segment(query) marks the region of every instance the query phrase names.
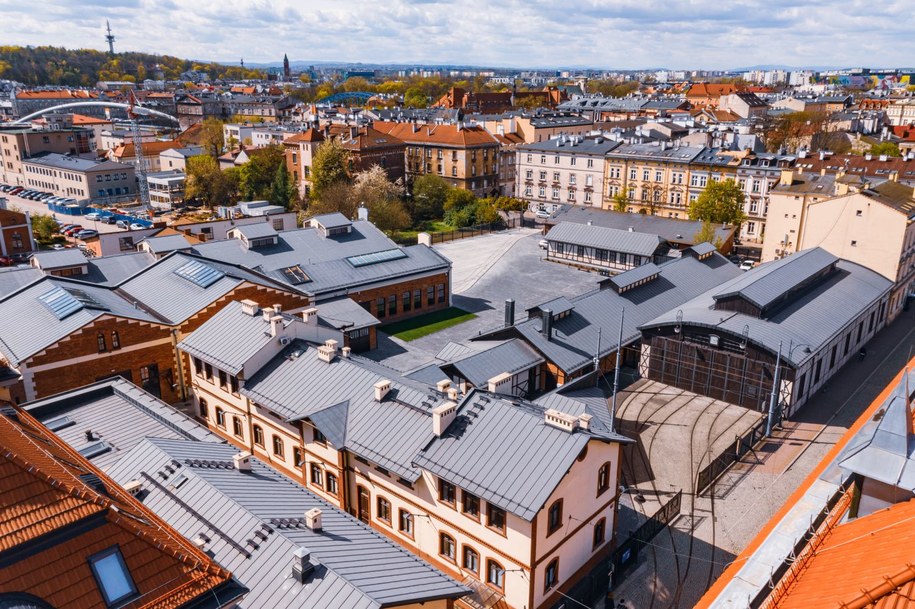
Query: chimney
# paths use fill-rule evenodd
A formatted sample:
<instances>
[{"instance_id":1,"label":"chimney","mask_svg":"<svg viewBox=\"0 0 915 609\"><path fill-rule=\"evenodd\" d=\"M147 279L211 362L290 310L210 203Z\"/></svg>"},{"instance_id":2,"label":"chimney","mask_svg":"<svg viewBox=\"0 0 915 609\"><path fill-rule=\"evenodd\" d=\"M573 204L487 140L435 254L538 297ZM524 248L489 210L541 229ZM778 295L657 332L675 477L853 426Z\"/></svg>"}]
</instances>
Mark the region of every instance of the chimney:
<instances>
[{"instance_id":1,"label":"chimney","mask_svg":"<svg viewBox=\"0 0 915 609\"><path fill-rule=\"evenodd\" d=\"M504 325L507 327L513 326L515 321L515 301L512 299L506 299L504 306Z\"/></svg>"},{"instance_id":2,"label":"chimney","mask_svg":"<svg viewBox=\"0 0 915 609\"><path fill-rule=\"evenodd\" d=\"M585 430L590 430L590 423L593 417L589 414L585 413L578 416L579 421L578 425L580 429Z\"/></svg>"},{"instance_id":3,"label":"chimney","mask_svg":"<svg viewBox=\"0 0 915 609\"><path fill-rule=\"evenodd\" d=\"M779 185L784 186L789 186L793 184L794 178L794 169L785 169L781 171Z\"/></svg>"},{"instance_id":4,"label":"chimney","mask_svg":"<svg viewBox=\"0 0 915 609\"><path fill-rule=\"evenodd\" d=\"M250 472L252 468L251 461L251 454L248 452L243 452L233 455L233 464L235 469L241 472Z\"/></svg>"},{"instance_id":5,"label":"chimney","mask_svg":"<svg viewBox=\"0 0 915 609\"><path fill-rule=\"evenodd\" d=\"M447 390L447 395L449 400L453 401L457 401L458 397L458 389L455 387L449 387Z\"/></svg>"},{"instance_id":6,"label":"chimney","mask_svg":"<svg viewBox=\"0 0 915 609\"><path fill-rule=\"evenodd\" d=\"M552 332L552 311L549 309L543 309L541 312L541 321L542 319L541 331L542 335L548 340L550 340Z\"/></svg>"},{"instance_id":7,"label":"chimney","mask_svg":"<svg viewBox=\"0 0 915 609\"><path fill-rule=\"evenodd\" d=\"M338 341L331 339L325 341L325 344L318 347L318 357L323 361L330 363L336 358Z\"/></svg>"},{"instance_id":8,"label":"chimney","mask_svg":"<svg viewBox=\"0 0 915 609\"><path fill-rule=\"evenodd\" d=\"M579 418L554 409L547 409L544 414L544 422L545 424L571 433L579 426Z\"/></svg>"},{"instance_id":9,"label":"chimney","mask_svg":"<svg viewBox=\"0 0 915 609\"><path fill-rule=\"evenodd\" d=\"M360 205L360 206L357 210L357 216L358 220L363 221L368 221L369 217L369 211L364 205Z\"/></svg>"},{"instance_id":10,"label":"chimney","mask_svg":"<svg viewBox=\"0 0 915 609\"><path fill-rule=\"evenodd\" d=\"M457 403L453 401L447 401L432 410L433 433L437 437L441 437L445 432L450 424L456 418Z\"/></svg>"},{"instance_id":11,"label":"chimney","mask_svg":"<svg viewBox=\"0 0 915 609\"><path fill-rule=\"evenodd\" d=\"M451 385L451 380L441 380L436 383L436 388L439 393L444 393L450 389Z\"/></svg>"},{"instance_id":12,"label":"chimney","mask_svg":"<svg viewBox=\"0 0 915 609\"><path fill-rule=\"evenodd\" d=\"M350 358L351 352L351 348L347 346L341 349L341 351L342 357L346 358Z\"/></svg>"},{"instance_id":13,"label":"chimney","mask_svg":"<svg viewBox=\"0 0 915 609\"><path fill-rule=\"evenodd\" d=\"M631 226L628 227L628 232L634 232L634 228Z\"/></svg>"},{"instance_id":14,"label":"chimney","mask_svg":"<svg viewBox=\"0 0 915 609\"><path fill-rule=\"evenodd\" d=\"M284 318L279 315L275 315L270 318L270 334L273 338L279 336L283 334L283 324Z\"/></svg>"},{"instance_id":15,"label":"chimney","mask_svg":"<svg viewBox=\"0 0 915 609\"><path fill-rule=\"evenodd\" d=\"M417 133L419 130L419 125L415 123L414 123L412 124L411 125L412 133Z\"/></svg>"},{"instance_id":16,"label":"chimney","mask_svg":"<svg viewBox=\"0 0 915 609\"><path fill-rule=\"evenodd\" d=\"M271 307L267 307L267 308L262 309L261 313L262 311L263 320L269 322L274 315L274 311Z\"/></svg>"},{"instance_id":17,"label":"chimney","mask_svg":"<svg viewBox=\"0 0 915 609\"><path fill-rule=\"evenodd\" d=\"M311 307L302 312L302 318L306 325L314 325L317 321L317 317L318 309L314 307Z\"/></svg>"},{"instance_id":18,"label":"chimney","mask_svg":"<svg viewBox=\"0 0 915 609\"><path fill-rule=\"evenodd\" d=\"M132 496L136 497L142 492L143 488L142 481L137 479L133 479L124 485L123 489L132 495Z\"/></svg>"},{"instance_id":19,"label":"chimney","mask_svg":"<svg viewBox=\"0 0 915 609\"><path fill-rule=\"evenodd\" d=\"M241 301L242 308L242 312L246 315L251 316L256 316L259 310L259 307L258 303L252 300L246 300Z\"/></svg>"},{"instance_id":20,"label":"chimney","mask_svg":"<svg viewBox=\"0 0 915 609\"><path fill-rule=\"evenodd\" d=\"M293 553L292 575L295 580L303 584L314 571L315 567L310 558L310 553L306 547L298 547Z\"/></svg>"},{"instance_id":21,"label":"chimney","mask_svg":"<svg viewBox=\"0 0 915 609\"><path fill-rule=\"evenodd\" d=\"M280 315L282 312L282 305L280 304L273 304L273 309L276 315Z\"/></svg>"},{"instance_id":22,"label":"chimney","mask_svg":"<svg viewBox=\"0 0 915 609\"><path fill-rule=\"evenodd\" d=\"M487 388L490 393L500 393L510 395L511 393L511 386L512 374L505 372L489 379L487 383Z\"/></svg>"},{"instance_id":23,"label":"chimney","mask_svg":"<svg viewBox=\"0 0 915 609\"><path fill-rule=\"evenodd\" d=\"M392 384L390 380L385 380L377 381L374 385L374 395L376 402L382 402L389 392Z\"/></svg>"},{"instance_id":24,"label":"chimney","mask_svg":"<svg viewBox=\"0 0 915 609\"><path fill-rule=\"evenodd\" d=\"M318 508L312 508L305 512L305 521L307 528L313 531L322 531L322 511Z\"/></svg>"}]
</instances>

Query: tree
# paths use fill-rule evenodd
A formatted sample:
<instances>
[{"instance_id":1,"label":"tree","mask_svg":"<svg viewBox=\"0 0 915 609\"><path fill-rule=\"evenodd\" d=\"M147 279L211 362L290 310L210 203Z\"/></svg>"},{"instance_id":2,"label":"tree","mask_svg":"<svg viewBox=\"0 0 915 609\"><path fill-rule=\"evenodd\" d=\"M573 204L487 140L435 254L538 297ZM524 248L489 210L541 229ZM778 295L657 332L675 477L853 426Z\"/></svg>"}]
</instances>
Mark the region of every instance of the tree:
<instances>
[{"instance_id":1,"label":"tree","mask_svg":"<svg viewBox=\"0 0 915 609\"><path fill-rule=\"evenodd\" d=\"M894 142L884 141L885 142L876 143L871 146L870 151L871 154L876 156L885 155L893 157L902 157L898 144Z\"/></svg>"},{"instance_id":2,"label":"tree","mask_svg":"<svg viewBox=\"0 0 915 609\"><path fill-rule=\"evenodd\" d=\"M267 198L273 205L280 205L287 209L291 208L296 199L296 191L295 187L292 183L290 176L285 164L281 164L277 168L273 183L271 185Z\"/></svg>"},{"instance_id":3,"label":"tree","mask_svg":"<svg viewBox=\"0 0 915 609\"><path fill-rule=\"evenodd\" d=\"M698 244L706 242L712 243L718 249L720 249L722 244L720 237L718 237L716 228L710 221L704 221L700 229L694 236L694 243Z\"/></svg>"},{"instance_id":4,"label":"tree","mask_svg":"<svg viewBox=\"0 0 915 609\"><path fill-rule=\"evenodd\" d=\"M443 218L445 201L451 188L450 184L438 175L432 174L426 174L417 178L413 183L413 215L416 222Z\"/></svg>"},{"instance_id":5,"label":"tree","mask_svg":"<svg viewBox=\"0 0 915 609\"><path fill-rule=\"evenodd\" d=\"M327 186L322 189L320 198L314 198L309 202L308 211L309 216L338 212L349 218L353 218L356 214L357 204L353 191L352 185L344 181L338 181Z\"/></svg>"},{"instance_id":6,"label":"tree","mask_svg":"<svg viewBox=\"0 0 915 609\"><path fill-rule=\"evenodd\" d=\"M320 199L322 191L330 186L339 182L349 182L348 170L350 158L350 154L340 143L337 139L330 139L319 146L314 156L312 164L312 180L313 197Z\"/></svg>"},{"instance_id":7,"label":"tree","mask_svg":"<svg viewBox=\"0 0 915 609\"><path fill-rule=\"evenodd\" d=\"M628 210L629 202L627 195L622 192L618 192L612 199L613 203L613 210L619 212L625 212Z\"/></svg>"},{"instance_id":8,"label":"tree","mask_svg":"<svg viewBox=\"0 0 915 609\"><path fill-rule=\"evenodd\" d=\"M221 171L215 158L204 154L188 158L186 169L185 198L189 200L198 200L208 207L213 207L235 201L237 196L237 182L230 176ZM237 172L233 174L237 176Z\"/></svg>"},{"instance_id":9,"label":"tree","mask_svg":"<svg viewBox=\"0 0 915 609\"><path fill-rule=\"evenodd\" d=\"M240 177L241 181L240 188L242 196L247 200L266 199L270 191L279 167L285 165L285 157L283 149L279 146L275 145L251 150L249 160L240 167Z\"/></svg>"},{"instance_id":10,"label":"tree","mask_svg":"<svg viewBox=\"0 0 915 609\"><path fill-rule=\"evenodd\" d=\"M218 157L221 153L225 144L224 139L223 122L214 117L208 117L202 123L199 138L200 144L206 153L213 157Z\"/></svg>"},{"instance_id":11,"label":"tree","mask_svg":"<svg viewBox=\"0 0 915 609\"><path fill-rule=\"evenodd\" d=\"M40 243L47 243L51 241L59 227L57 221L47 214L36 214L31 216L32 230L35 237Z\"/></svg>"},{"instance_id":12,"label":"tree","mask_svg":"<svg viewBox=\"0 0 915 609\"><path fill-rule=\"evenodd\" d=\"M410 87L404 94L404 106L410 108L424 108L428 106L428 97L417 87Z\"/></svg>"},{"instance_id":13,"label":"tree","mask_svg":"<svg viewBox=\"0 0 915 609\"><path fill-rule=\"evenodd\" d=\"M382 231L389 232L403 229L410 225L410 216L402 200L404 188L400 179L392 183L388 178L385 170L378 165L373 165L370 169L357 173L353 181L353 195L355 203L365 206L369 211L369 219Z\"/></svg>"},{"instance_id":14,"label":"tree","mask_svg":"<svg viewBox=\"0 0 915 609\"><path fill-rule=\"evenodd\" d=\"M691 203L689 209L689 219L717 223L732 224L738 226L746 219L743 211L744 201L744 194L737 183L731 179L721 181L710 181L697 200Z\"/></svg>"},{"instance_id":15,"label":"tree","mask_svg":"<svg viewBox=\"0 0 915 609\"><path fill-rule=\"evenodd\" d=\"M524 211L528 209L528 204L523 200L507 196L501 196L485 199L494 209L505 212L512 211Z\"/></svg>"}]
</instances>

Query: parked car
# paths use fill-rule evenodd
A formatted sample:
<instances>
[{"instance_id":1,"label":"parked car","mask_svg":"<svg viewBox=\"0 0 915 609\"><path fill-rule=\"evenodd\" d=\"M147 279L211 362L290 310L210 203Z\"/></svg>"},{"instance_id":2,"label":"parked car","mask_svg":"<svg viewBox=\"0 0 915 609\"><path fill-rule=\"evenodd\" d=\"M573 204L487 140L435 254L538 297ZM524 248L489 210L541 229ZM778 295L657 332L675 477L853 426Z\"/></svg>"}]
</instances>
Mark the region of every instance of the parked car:
<instances>
[{"instance_id":1,"label":"parked car","mask_svg":"<svg viewBox=\"0 0 915 609\"><path fill-rule=\"evenodd\" d=\"M99 234L97 230L91 229L83 229L74 235L76 239L84 240L85 239L98 236Z\"/></svg>"},{"instance_id":2,"label":"parked car","mask_svg":"<svg viewBox=\"0 0 915 609\"><path fill-rule=\"evenodd\" d=\"M107 216L103 217L101 221L105 223L106 224L113 225L117 223L117 217L113 215L109 215L111 216Z\"/></svg>"},{"instance_id":3,"label":"parked car","mask_svg":"<svg viewBox=\"0 0 915 609\"><path fill-rule=\"evenodd\" d=\"M80 225L75 225L70 228L64 231L63 232L64 235L69 236L73 236L80 231L84 229L85 228Z\"/></svg>"},{"instance_id":4,"label":"parked car","mask_svg":"<svg viewBox=\"0 0 915 609\"><path fill-rule=\"evenodd\" d=\"M119 228L124 229L128 229L129 225L128 221L122 220L117 220L115 225Z\"/></svg>"},{"instance_id":5,"label":"parked car","mask_svg":"<svg viewBox=\"0 0 915 609\"><path fill-rule=\"evenodd\" d=\"M90 221L98 221L101 219L101 215L99 213L95 212L91 212L91 213L84 215L83 218Z\"/></svg>"},{"instance_id":6,"label":"parked car","mask_svg":"<svg viewBox=\"0 0 915 609\"><path fill-rule=\"evenodd\" d=\"M745 260L740 263L739 268L743 271L747 271L752 269L755 265L753 261L749 260Z\"/></svg>"},{"instance_id":7,"label":"parked car","mask_svg":"<svg viewBox=\"0 0 915 609\"><path fill-rule=\"evenodd\" d=\"M143 230L149 228L149 227L139 223L132 223L128 226L130 230Z\"/></svg>"},{"instance_id":8,"label":"parked car","mask_svg":"<svg viewBox=\"0 0 915 609\"><path fill-rule=\"evenodd\" d=\"M538 243L540 249L548 249L549 245L548 241L544 239L540 239Z\"/></svg>"},{"instance_id":9,"label":"parked car","mask_svg":"<svg viewBox=\"0 0 915 609\"><path fill-rule=\"evenodd\" d=\"M63 250L67 248L64 245L59 243L56 243L51 246L51 249L56 250Z\"/></svg>"},{"instance_id":10,"label":"parked car","mask_svg":"<svg viewBox=\"0 0 915 609\"><path fill-rule=\"evenodd\" d=\"M37 198L37 200L41 201L45 201L53 196L51 193L42 192Z\"/></svg>"},{"instance_id":11,"label":"parked car","mask_svg":"<svg viewBox=\"0 0 915 609\"><path fill-rule=\"evenodd\" d=\"M536 218L546 219L550 218L551 214L545 210L538 210L535 214Z\"/></svg>"},{"instance_id":12,"label":"parked car","mask_svg":"<svg viewBox=\"0 0 915 609\"><path fill-rule=\"evenodd\" d=\"M13 188L9 191L10 194L17 195L23 190L24 190L22 186L18 186Z\"/></svg>"}]
</instances>

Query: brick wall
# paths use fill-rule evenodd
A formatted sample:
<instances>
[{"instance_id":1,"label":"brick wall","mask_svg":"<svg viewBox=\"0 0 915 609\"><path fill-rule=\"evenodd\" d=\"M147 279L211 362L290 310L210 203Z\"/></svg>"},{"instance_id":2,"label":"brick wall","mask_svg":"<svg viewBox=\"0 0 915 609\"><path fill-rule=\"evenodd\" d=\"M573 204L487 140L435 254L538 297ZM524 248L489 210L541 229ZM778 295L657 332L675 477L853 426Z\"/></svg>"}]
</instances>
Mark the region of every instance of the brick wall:
<instances>
[{"instance_id":1,"label":"brick wall","mask_svg":"<svg viewBox=\"0 0 915 609\"><path fill-rule=\"evenodd\" d=\"M439 310L446 309L450 306L450 282L448 273L443 273L436 275L406 281L385 287L350 292L348 297L364 307L368 304L368 311L384 324ZM389 314L389 296L396 296L396 314ZM403 295L406 291L411 293L409 311L404 310ZM420 308L413 307L413 301L414 291L420 289ZM384 298L384 315L379 314L377 304L378 298ZM435 302L429 306L427 290L431 286ZM443 302L439 302L438 285L444 285ZM320 313L320 304L317 305Z\"/></svg>"}]
</instances>

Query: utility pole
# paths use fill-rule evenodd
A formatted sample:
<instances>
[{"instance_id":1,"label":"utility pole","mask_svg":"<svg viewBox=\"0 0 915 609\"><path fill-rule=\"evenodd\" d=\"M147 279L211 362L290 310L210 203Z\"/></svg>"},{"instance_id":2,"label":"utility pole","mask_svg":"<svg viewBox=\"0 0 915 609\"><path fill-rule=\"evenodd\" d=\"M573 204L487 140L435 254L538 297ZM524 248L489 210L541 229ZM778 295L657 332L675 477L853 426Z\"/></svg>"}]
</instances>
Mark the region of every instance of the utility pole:
<instances>
[{"instance_id":1,"label":"utility pole","mask_svg":"<svg viewBox=\"0 0 915 609\"><path fill-rule=\"evenodd\" d=\"M624 323L625 307L621 312L618 343L618 348L616 356L614 381L611 410L610 431L615 433L616 419L617 395L619 388L620 362L622 351L623 325Z\"/></svg>"},{"instance_id":2,"label":"utility pole","mask_svg":"<svg viewBox=\"0 0 915 609\"><path fill-rule=\"evenodd\" d=\"M779 393L779 376L781 352L783 342L780 340L778 351L774 375L773 385L771 393L769 409L766 426L766 438L770 437L772 432L773 420L775 414L777 398L777 394Z\"/></svg>"},{"instance_id":3,"label":"utility pole","mask_svg":"<svg viewBox=\"0 0 915 609\"><path fill-rule=\"evenodd\" d=\"M105 37L109 47L109 54L114 55L114 49L113 45L115 40L115 36L113 35L111 30L109 21L106 19L106 24L107 34Z\"/></svg>"}]
</instances>

